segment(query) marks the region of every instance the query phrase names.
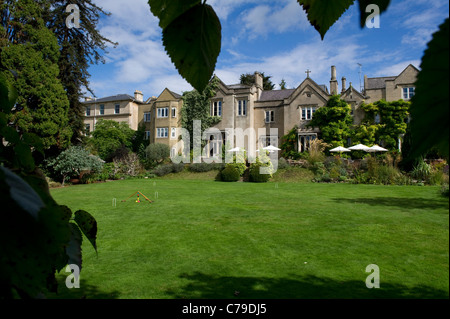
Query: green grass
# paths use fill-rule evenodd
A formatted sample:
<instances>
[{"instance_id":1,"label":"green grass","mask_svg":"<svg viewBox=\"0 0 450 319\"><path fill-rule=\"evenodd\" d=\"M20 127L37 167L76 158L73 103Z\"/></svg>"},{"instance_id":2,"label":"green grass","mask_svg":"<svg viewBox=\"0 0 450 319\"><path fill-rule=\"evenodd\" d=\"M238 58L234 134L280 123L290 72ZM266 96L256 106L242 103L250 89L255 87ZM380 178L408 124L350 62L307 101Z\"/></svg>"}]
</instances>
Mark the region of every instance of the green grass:
<instances>
[{"instance_id":1,"label":"green grass","mask_svg":"<svg viewBox=\"0 0 450 319\"><path fill-rule=\"evenodd\" d=\"M61 285L59 298L218 298L449 298L449 201L439 195L439 188L336 184L288 183L275 182L264 184L240 183L222 183L204 179L205 175L184 175L184 180L177 180L172 177L154 180L129 180L51 190L58 203L67 205L74 210L83 209L94 215L98 222L98 256L86 240L83 246L83 266L80 289L67 290L64 284L66 274L62 272L59 278ZM365 283L368 274L364 271L369 264L377 264L380 268L380 289L367 289ZM138 203L132 198L125 202L121 202L137 190L156 201ZM117 198L117 207L112 207L112 198ZM238 297L233 296L235 291L241 292Z\"/></svg>"}]
</instances>

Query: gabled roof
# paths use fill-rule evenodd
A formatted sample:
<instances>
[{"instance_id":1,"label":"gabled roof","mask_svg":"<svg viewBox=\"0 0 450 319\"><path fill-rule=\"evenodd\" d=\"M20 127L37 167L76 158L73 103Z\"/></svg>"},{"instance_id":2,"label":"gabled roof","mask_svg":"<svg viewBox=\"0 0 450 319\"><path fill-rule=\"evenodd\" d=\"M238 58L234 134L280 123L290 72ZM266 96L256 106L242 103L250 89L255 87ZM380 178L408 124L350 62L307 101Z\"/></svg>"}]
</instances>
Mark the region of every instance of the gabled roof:
<instances>
[{"instance_id":1,"label":"gabled roof","mask_svg":"<svg viewBox=\"0 0 450 319\"><path fill-rule=\"evenodd\" d=\"M398 77L394 76L389 76L391 77L385 77L371 78L367 78L367 87L364 89L368 90L377 89L382 89L386 88L386 81L392 81L396 79Z\"/></svg>"},{"instance_id":2,"label":"gabled roof","mask_svg":"<svg viewBox=\"0 0 450 319\"><path fill-rule=\"evenodd\" d=\"M355 94L355 95L361 97L359 98L363 100L367 98L361 93L357 90L352 87L354 86L350 86L345 92L341 93L341 97L343 97Z\"/></svg>"},{"instance_id":3,"label":"gabled roof","mask_svg":"<svg viewBox=\"0 0 450 319\"><path fill-rule=\"evenodd\" d=\"M167 88L168 92L174 96L174 98L179 99L183 98L182 97L181 95L174 92L168 89Z\"/></svg>"},{"instance_id":4,"label":"gabled roof","mask_svg":"<svg viewBox=\"0 0 450 319\"><path fill-rule=\"evenodd\" d=\"M283 100L289 97L295 90L296 89L287 89L285 90L278 90L262 91L259 101L263 102L268 101L278 101Z\"/></svg>"},{"instance_id":5,"label":"gabled roof","mask_svg":"<svg viewBox=\"0 0 450 319\"><path fill-rule=\"evenodd\" d=\"M410 63L398 76L377 77L373 78L367 78L367 87L365 87L366 90L381 89L385 89L386 87L386 81L394 81L410 68L413 68L415 71L420 72L420 70Z\"/></svg>"},{"instance_id":6,"label":"gabled roof","mask_svg":"<svg viewBox=\"0 0 450 319\"><path fill-rule=\"evenodd\" d=\"M325 101L327 101L330 95L325 85L318 85L315 81L308 77L299 85L289 97L290 101L287 102L290 103L302 92L308 87L318 94L317 95Z\"/></svg>"},{"instance_id":7,"label":"gabled roof","mask_svg":"<svg viewBox=\"0 0 450 319\"><path fill-rule=\"evenodd\" d=\"M135 99L135 98L127 94L120 94L118 95L112 96L96 99L94 99L89 101L85 101L82 103L86 104L103 103L104 103L120 101L133 101L137 103L143 103L136 100Z\"/></svg>"}]
</instances>

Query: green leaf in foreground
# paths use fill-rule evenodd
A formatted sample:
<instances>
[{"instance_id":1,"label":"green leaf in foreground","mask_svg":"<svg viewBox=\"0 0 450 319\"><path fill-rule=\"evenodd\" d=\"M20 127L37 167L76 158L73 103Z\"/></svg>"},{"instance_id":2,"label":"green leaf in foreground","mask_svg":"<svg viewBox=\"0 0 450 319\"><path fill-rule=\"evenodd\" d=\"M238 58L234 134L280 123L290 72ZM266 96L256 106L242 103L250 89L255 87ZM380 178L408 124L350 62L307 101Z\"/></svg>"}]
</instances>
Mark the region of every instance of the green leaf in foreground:
<instances>
[{"instance_id":1,"label":"green leaf in foreground","mask_svg":"<svg viewBox=\"0 0 450 319\"><path fill-rule=\"evenodd\" d=\"M149 0L148 2L150 6L151 12L160 19L159 25L162 29L166 28L171 22L194 6L199 4L202 2L199 0Z\"/></svg>"},{"instance_id":2,"label":"green leaf in foreground","mask_svg":"<svg viewBox=\"0 0 450 319\"><path fill-rule=\"evenodd\" d=\"M68 259L67 264L74 264L78 266L81 272L82 264L82 252L81 248L82 242L82 235L79 228L73 223L69 223L69 226L71 231L71 235L69 243L67 247L66 248L66 254Z\"/></svg>"},{"instance_id":3,"label":"green leaf in foreground","mask_svg":"<svg viewBox=\"0 0 450 319\"><path fill-rule=\"evenodd\" d=\"M163 43L168 54L178 70L181 76L187 80L196 90L201 92L206 86L212 77L221 48L221 25L219 19L211 6L204 4L200 4L192 8L180 16L167 26L163 31Z\"/></svg>"},{"instance_id":4,"label":"green leaf in foreground","mask_svg":"<svg viewBox=\"0 0 450 319\"><path fill-rule=\"evenodd\" d=\"M412 119L411 123L412 145L412 157L416 157L421 155L433 147L437 147L443 156L449 157L449 47L449 19L447 18L436 33L434 33L422 60L421 67L416 84L415 96L412 99L412 103L410 111Z\"/></svg>"},{"instance_id":5,"label":"green leaf in foreground","mask_svg":"<svg viewBox=\"0 0 450 319\"><path fill-rule=\"evenodd\" d=\"M341 16L354 2L354 0L297 0L306 12L308 19L312 25L320 34L323 40L326 33L329 29Z\"/></svg>"},{"instance_id":6,"label":"green leaf in foreground","mask_svg":"<svg viewBox=\"0 0 450 319\"><path fill-rule=\"evenodd\" d=\"M17 92L13 86L9 82L4 74L0 73L0 111L5 112L6 114L10 113L12 108L14 107L16 99L17 99Z\"/></svg>"},{"instance_id":7,"label":"green leaf in foreground","mask_svg":"<svg viewBox=\"0 0 450 319\"><path fill-rule=\"evenodd\" d=\"M75 213L75 217L74 219L77 224L80 228L84 235L86 236L93 246L96 251L97 249L96 243L97 233L97 222L94 217L87 212L85 211L80 210Z\"/></svg>"}]
</instances>

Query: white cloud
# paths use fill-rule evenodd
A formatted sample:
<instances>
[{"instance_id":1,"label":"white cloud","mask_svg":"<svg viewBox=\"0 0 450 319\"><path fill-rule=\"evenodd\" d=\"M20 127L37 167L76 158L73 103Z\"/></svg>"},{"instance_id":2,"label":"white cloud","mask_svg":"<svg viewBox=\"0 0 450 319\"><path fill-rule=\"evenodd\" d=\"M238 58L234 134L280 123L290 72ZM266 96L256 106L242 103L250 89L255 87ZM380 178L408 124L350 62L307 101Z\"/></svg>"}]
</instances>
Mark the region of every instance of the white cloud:
<instances>
[{"instance_id":1,"label":"white cloud","mask_svg":"<svg viewBox=\"0 0 450 319\"><path fill-rule=\"evenodd\" d=\"M385 66L379 69L373 76L375 77L390 76L394 76L398 75L410 64L414 65L415 67L419 68L421 61L419 60L412 60L408 61L405 61L391 65Z\"/></svg>"},{"instance_id":2,"label":"white cloud","mask_svg":"<svg viewBox=\"0 0 450 319\"><path fill-rule=\"evenodd\" d=\"M282 1L282 6L278 5L276 6L260 5L248 10L242 12L240 16L244 24L244 28L241 35L245 34L250 39L254 39L262 36L264 37L271 33L281 33L294 30L310 28L310 26L305 13L296 0Z\"/></svg>"}]
</instances>

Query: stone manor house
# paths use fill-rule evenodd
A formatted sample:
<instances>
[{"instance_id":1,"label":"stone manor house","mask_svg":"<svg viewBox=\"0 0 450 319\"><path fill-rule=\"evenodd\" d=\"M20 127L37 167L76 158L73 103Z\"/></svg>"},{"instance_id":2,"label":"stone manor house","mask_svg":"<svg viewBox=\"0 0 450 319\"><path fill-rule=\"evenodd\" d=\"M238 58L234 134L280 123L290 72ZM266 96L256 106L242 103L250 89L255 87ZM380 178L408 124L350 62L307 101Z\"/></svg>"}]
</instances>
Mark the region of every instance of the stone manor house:
<instances>
[{"instance_id":1,"label":"stone manor house","mask_svg":"<svg viewBox=\"0 0 450 319\"><path fill-rule=\"evenodd\" d=\"M332 66L329 87L317 84L308 74L305 80L295 89L264 91L263 86L263 77L259 72L255 72L255 83L250 86L239 84L225 84L219 78L219 88L211 101L210 108L211 115L223 118L214 128L216 133L211 135L208 144L209 156L221 155L222 145L228 138L227 134L229 129L244 133L247 129L254 129L257 135L253 145L249 145L249 137L243 140L244 145L232 145L244 147L251 156L255 156L254 151L268 145L281 146L281 138L289 132L294 126L298 125L298 151L302 152L307 150L310 141L318 137L318 128L308 128L307 125L318 108L325 106L332 95L337 94L351 106L355 124L360 124L365 115L360 107L363 102L372 103L382 99L392 101L401 99L410 100L414 94L414 85L419 71L414 65L409 65L399 75L393 76L370 78L364 75L364 89L361 93L350 84L347 88L346 78L342 77L339 84L336 67ZM142 92L136 91L133 96L125 94L96 99L86 98L85 104L86 110L84 123L87 135L94 130L96 122L101 119L108 119L127 123L134 131L141 125L145 125L146 137L151 143L161 143L169 145L173 156L182 150L177 147L179 141L181 122L180 112L183 105L182 96L166 88L158 97L151 97L145 100ZM217 131L221 131L221 136L217 137ZM237 143L236 136L233 142Z\"/></svg>"}]
</instances>

